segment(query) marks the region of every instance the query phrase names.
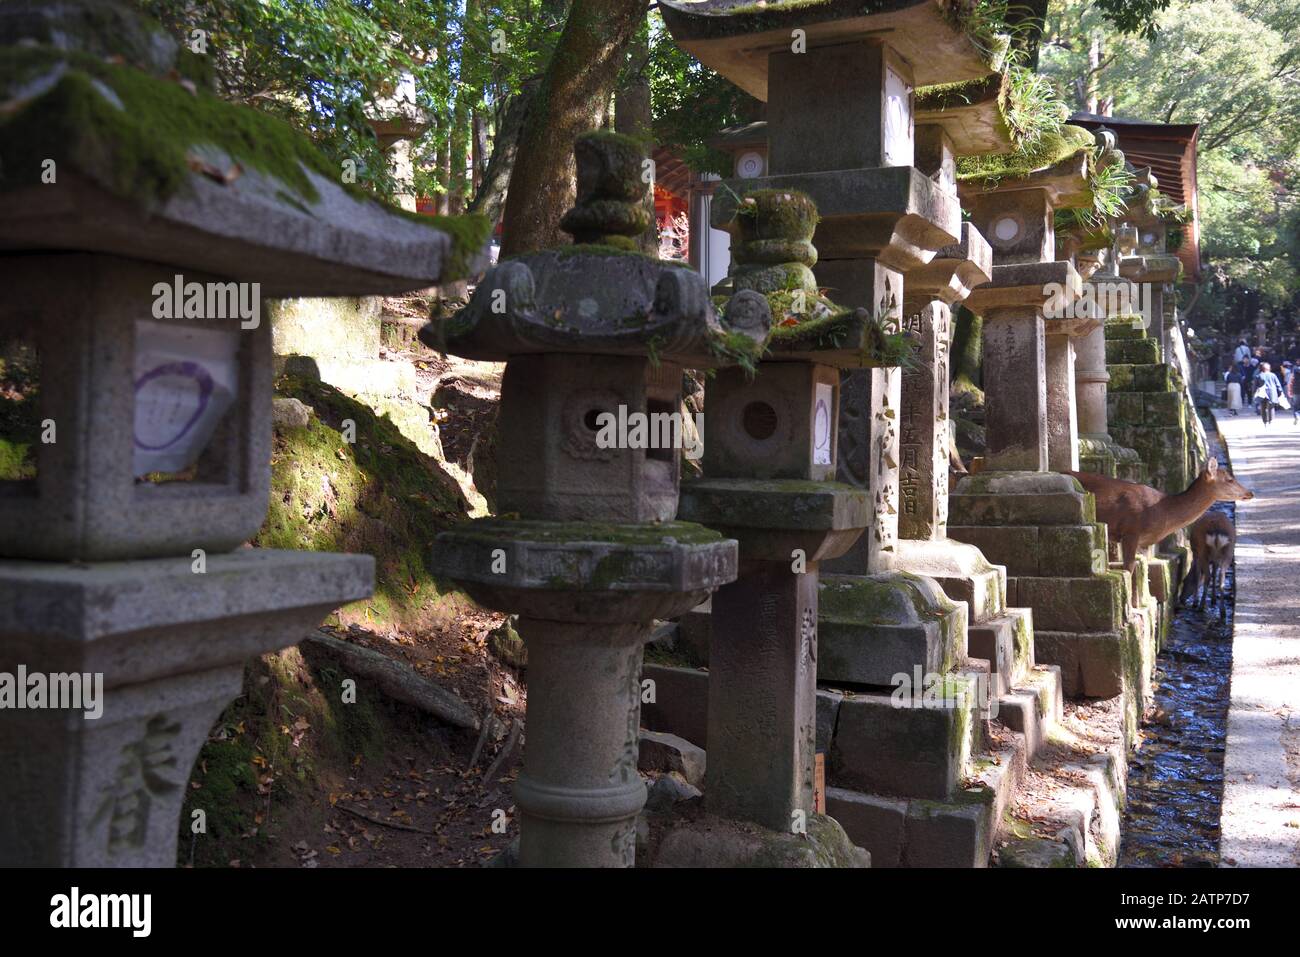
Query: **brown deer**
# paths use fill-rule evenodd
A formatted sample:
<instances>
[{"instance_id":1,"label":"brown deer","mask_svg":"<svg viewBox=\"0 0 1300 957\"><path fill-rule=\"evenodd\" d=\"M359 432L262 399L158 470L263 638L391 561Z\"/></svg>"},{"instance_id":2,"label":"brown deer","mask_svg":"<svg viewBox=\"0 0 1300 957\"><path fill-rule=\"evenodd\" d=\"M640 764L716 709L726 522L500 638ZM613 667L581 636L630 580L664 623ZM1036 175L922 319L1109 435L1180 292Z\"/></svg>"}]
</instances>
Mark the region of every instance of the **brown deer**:
<instances>
[{"instance_id":1,"label":"brown deer","mask_svg":"<svg viewBox=\"0 0 1300 957\"><path fill-rule=\"evenodd\" d=\"M1194 598L1199 594L1196 604L1197 610L1204 610L1208 593L1212 609L1217 603L1220 621L1226 617L1226 596L1224 592L1224 580L1227 568L1233 563L1235 548L1235 526L1225 513L1217 512L1206 512L1191 528L1190 537L1193 554L1193 567L1189 575L1190 593Z\"/></svg>"},{"instance_id":2,"label":"brown deer","mask_svg":"<svg viewBox=\"0 0 1300 957\"><path fill-rule=\"evenodd\" d=\"M1154 488L1093 473L1066 472L1095 497L1097 519L1106 524L1110 538L1121 545L1125 571L1133 575L1139 550L1150 546L1201 517L1215 501L1239 501L1252 499L1254 494L1238 483L1227 470L1220 470L1216 459L1210 458L1202 472L1183 493L1168 495ZM1138 582L1134 576L1133 600L1137 602Z\"/></svg>"}]
</instances>

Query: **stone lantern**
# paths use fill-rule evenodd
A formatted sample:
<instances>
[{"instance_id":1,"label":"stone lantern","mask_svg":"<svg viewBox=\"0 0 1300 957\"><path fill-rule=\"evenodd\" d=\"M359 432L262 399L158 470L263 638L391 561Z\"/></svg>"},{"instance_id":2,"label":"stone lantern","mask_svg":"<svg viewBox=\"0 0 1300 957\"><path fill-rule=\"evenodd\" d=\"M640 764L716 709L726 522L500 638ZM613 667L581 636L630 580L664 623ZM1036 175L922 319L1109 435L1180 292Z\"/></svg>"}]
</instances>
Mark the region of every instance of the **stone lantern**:
<instances>
[{"instance_id":1,"label":"stone lantern","mask_svg":"<svg viewBox=\"0 0 1300 957\"><path fill-rule=\"evenodd\" d=\"M706 388L709 429L703 464L705 476L684 486L679 516L718 529L740 541L741 575L714 595L709 653L708 736L705 807L713 817L756 824L775 834L749 850L755 859L772 852L772 841L790 853L804 833L828 856L850 865L856 858L838 825L814 816L813 791L816 714L818 585L820 562L843 554L871 520L867 493L836 481L841 368L863 366L883 351L883 334L866 311L839 309L819 295L810 267L817 257L811 241L818 211L807 196L794 191L762 190L714 206L716 224L733 232L732 308L774 304L776 321L767 356L753 377L738 369L723 370ZM710 832L686 827L667 836L655 862L699 863ZM799 297L805 299L805 315L791 316L786 306ZM733 865L747 861L747 856L708 860Z\"/></svg>"},{"instance_id":2,"label":"stone lantern","mask_svg":"<svg viewBox=\"0 0 1300 957\"><path fill-rule=\"evenodd\" d=\"M343 190L327 161L281 122L222 100L177 76L195 61L158 27L124 4L69 2L44 7L12 4L0 13L0 59L9 62L0 90L6 109L0 128L0 269L7 292L0 309L0 335L30 342L38 356L40 439L35 445L34 476L0 483L0 674L45 675L48 685L102 682L101 715L86 721L62 702L0 714L0 750L12 759L0 791L0 863L11 865L170 866L175 862L178 817L191 764L219 713L240 690L245 660L295 643L333 608L371 594L374 563L369 556L237 548L260 527L268 504L271 438L271 348L262 310L266 297L383 294L421 288L473 260L487 230L468 228L464 241Z\"/></svg>"},{"instance_id":3,"label":"stone lantern","mask_svg":"<svg viewBox=\"0 0 1300 957\"><path fill-rule=\"evenodd\" d=\"M562 222L576 244L506 260L489 272L462 313L420 333L427 343L466 358L507 362L500 407L501 453L498 505L503 518L477 520L437 537L434 565L484 606L519 614L518 629L528 644L530 673L525 764L515 792L521 820L519 860L525 866L632 866L635 852L635 819L646 797L637 769L642 650L654 620L679 615L737 576L737 542L689 521L676 521L681 444L672 424L681 407L682 369L716 367L760 352L770 324L765 303L740 302L719 322L703 278L692 270L634 252L635 236L650 226L643 203L643 149L631 138L599 131L577 140L578 199Z\"/></svg>"}]
</instances>

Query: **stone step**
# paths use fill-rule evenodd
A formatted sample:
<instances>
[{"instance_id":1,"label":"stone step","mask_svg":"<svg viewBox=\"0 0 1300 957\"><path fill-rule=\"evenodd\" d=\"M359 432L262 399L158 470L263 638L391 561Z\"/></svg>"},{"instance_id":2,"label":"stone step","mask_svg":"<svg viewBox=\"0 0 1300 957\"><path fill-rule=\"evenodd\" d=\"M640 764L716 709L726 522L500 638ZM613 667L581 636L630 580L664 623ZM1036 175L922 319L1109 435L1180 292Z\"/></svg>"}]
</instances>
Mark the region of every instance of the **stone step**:
<instances>
[{"instance_id":1,"label":"stone step","mask_svg":"<svg viewBox=\"0 0 1300 957\"><path fill-rule=\"evenodd\" d=\"M934 580L903 572L867 576L823 575L819 585L818 645L818 681L881 687L894 687L896 674L910 675L917 666L925 673L946 673L961 663L968 614L964 603L950 601Z\"/></svg>"},{"instance_id":2,"label":"stone step","mask_svg":"<svg viewBox=\"0 0 1300 957\"><path fill-rule=\"evenodd\" d=\"M982 725L975 708L976 680L969 675L944 674L928 700L921 689L916 689L914 698L905 687L890 693L843 694L836 709L827 760L827 785L904 798L919 798L943 801L953 798L974 747L982 736Z\"/></svg>"},{"instance_id":3,"label":"stone step","mask_svg":"<svg viewBox=\"0 0 1300 957\"><path fill-rule=\"evenodd\" d=\"M1068 710L1050 745L1029 766L1011 802L1010 812L1001 819L994 850L995 866L1021 867L1070 866L1115 867L1119 852L1121 811L1124 801L1126 765L1120 702L1115 701L1088 708L1086 717L1077 718Z\"/></svg>"},{"instance_id":4,"label":"stone step","mask_svg":"<svg viewBox=\"0 0 1300 957\"><path fill-rule=\"evenodd\" d=\"M1110 632L1122 630L1126 617L1124 584L1127 577L1122 571L1108 571L1084 577L1012 577L1008 579L1008 602L1017 607L1029 607L1033 609L1035 631Z\"/></svg>"},{"instance_id":5,"label":"stone step","mask_svg":"<svg viewBox=\"0 0 1300 957\"><path fill-rule=\"evenodd\" d=\"M644 690L646 680L654 682L642 695L641 724L648 730L676 735L701 748L707 748L707 730L708 672L699 668L659 664L646 662L642 668L642 684Z\"/></svg>"},{"instance_id":6,"label":"stone step","mask_svg":"<svg viewBox=\"0 0 1300 957\"><path fill-rule=\"evenodd\" d=\"M1010 730L1022 735L1025 740L1027 756L1032 761L1043 748L1054 728L1062 722L1064 695L1059 667L1054 665L1036 665L1026 671L1018 685L999 698L996 718Z\"/></svg>"},{"instance_id":7,"label":"stone step","mask_svg":"<svg viewBox=\"0 0 1300 957\"><path fill-rule=\"evenodd\" d=\"M1004 567L992 564L976 547L948 538L932 540L898 540L892 568L930 578L937 582L949 599L967 603L968 621L979 622L1002 615L1005 607L1005 581L1007 573Z\"/></svg>"},{"instance_id":8,"label":"stone step","mask_svg":"<svg viewBox=\"0 0 1300 957\"><path fill-rule=\"evenodd\" d=\"M1160 347L1158 341L1151 339L1113 339L1105 342L1105 358L1107 363L1154 364L1160 362Z\"/></svg>"},{"instance_id":9,"label":"stone step","mask_svg":"<svg viewBox=\"0 0 1300 957\"><path fill-rule=\"evenodd\" d=\"M1027 524L950 526L949 532L953 537L977 547L992 561L1004 567L1008 577L1088 576L1099 568L1106 544L1099 536L1095 523L1070 525L1035 525ZM1008 594L1007 604L1015 604Z\"/></svg>"},{"instance_id":10,"label":"stone step","mask_svg":"<svg viewBox=\"0 0 1300 957\"><path fill-rule=\"evenodd\" d=\"M968 625L967 632L967 658L989 661L990 672L995 678L995 688L1000 696L1019 683L1026 671L1034 663L1032 610L1024 608L1007 608L1005 614L982 622Z\"/></svg>"},{"instance_id":11,"label":"stone step","mask_svg":"<svg viewBox=\"0 0 1300 957\"><path fill-rule=\"evenodd\" d=\"M964 784L946 801L899 798L838 786L827 787L827 813L841 824L854 843L872 853L872 867L956 867L975 868L988 866L994 837L1027 764L1024 737L1004 730L988 749L976 755Z\"/></svg>"}]
</instances>

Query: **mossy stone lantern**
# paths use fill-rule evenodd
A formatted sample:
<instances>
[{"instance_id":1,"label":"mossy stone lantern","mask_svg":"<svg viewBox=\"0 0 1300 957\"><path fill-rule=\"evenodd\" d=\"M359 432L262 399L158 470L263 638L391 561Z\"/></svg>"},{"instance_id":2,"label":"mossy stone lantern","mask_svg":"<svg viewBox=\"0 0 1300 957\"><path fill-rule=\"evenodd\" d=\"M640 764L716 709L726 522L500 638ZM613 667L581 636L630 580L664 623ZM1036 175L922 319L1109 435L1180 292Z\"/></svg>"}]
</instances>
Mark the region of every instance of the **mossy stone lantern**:
<instances>
[{"instance_id":1,"label":"mossy stone lantern","mask_svg":"<svg viewBox=\"0 0 1300 957\"><path fill-rule=\"evenodd\" d=\"M741 573L736 582L721 587L712 600L708 710L709 765L706 773L705 806L714 817L756 824L789 838L812 820L816 710L818 571L821 561L844 554L870 522L872 511L869 493L834 481L837 466L840 369L888 361L889 340L866 310L843 310L820 295L809 266L817 259L811 240L817 221L816 207L805 194L763 189L722 207L731 219L714 218L733 232L732 309L751 308L765 300L777 323L756 376L734 368L721 371L706 387L709 428L702 478L684 484L679 517L714 527L740 541ZM683 826L664 847L660 860L691 860L708 834ZM847 841L836 825L828 831L806 829L816 840Z\"/></svg>"},{"instance_id":2,"label":"mossy stone lantern","mask_svg":"<svg viewBox=\"0 0 1300 957\"><path fill-rule=\"evenodd\" d=\"M577 139L578 203L563 221L578 243L501 262L478 286L469 304L454 318L421 331L426 342L465 358L507 362L500 408L501 451L498 508L507 518L481 519L437 537L434 564L484 606L520 614L518 627L529 648L528 745L515 795L520 814L520 863L527 866L631 866L635 853L635 818L646 797L637 769L641 657L653 621L685 612L736 575L736 542L700 525L675 520L681 443L664 432L681 412L682 367L708 368L756 355L768 333L767 311L737 308L728 322L719 322L703 278L692 270L635 252L635 236L650 226L644 207L643 148L631 138L597 131ZM639 422L655 428L656 440L635 437Z\"/></svg>"},{"instance_id":3,"label":"mossy stone lantern","mask_svg":"<svg viewBox=\"0 0 1300 957\"><path fill-rule=\"evenodd\" d=\"M260 527L268 507L271 443L271 349L264 297L395 293L427 286L469 264L486 241L486 224L416 222L338 185L339 172L287 125L249 108L228 104L191 79L202 64L125 3L68 0L50 4L7 4L0 11L0 197L0 337L33 346L38 360L37 435L5 436L35 450L34 459L0 485L0 674L26 672L102 681L101 715L90 721L55 704L4 713L0 743L14 770L0 782L0 863L47 866L172 866L189 769L219 713L240 690L245 660L295 643L335 607L370 595L375 571L370 556L238 548Z\"/></svg>"}]
</instances>

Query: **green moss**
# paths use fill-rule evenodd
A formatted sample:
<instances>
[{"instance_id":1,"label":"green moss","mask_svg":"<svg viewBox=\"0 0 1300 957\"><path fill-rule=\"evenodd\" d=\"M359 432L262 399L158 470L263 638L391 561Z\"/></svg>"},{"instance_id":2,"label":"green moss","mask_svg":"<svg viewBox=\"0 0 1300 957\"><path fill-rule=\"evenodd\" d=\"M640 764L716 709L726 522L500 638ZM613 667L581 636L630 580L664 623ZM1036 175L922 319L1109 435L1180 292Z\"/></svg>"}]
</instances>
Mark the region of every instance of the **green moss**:
<instances>
[{"instance_id":1,"label":"green moss","mask_svg":"<svg viewBox=\"0 0 1300 957\"><path fill-rule=\"evenodd\" d=\"M486 216L475 214L456 216L429 216L401 210L401 215L421 225L427 225L449 236L451 244L447 257L442 266L439 278L441 283L469 277L472 261L486 249L494 225Z\"/></svg>"},{"instance_id":2,"label":"green moss","mask_svg":"<svg viewBox=\"0 0 1300 957\"><path fill-rule=\"evenodd\" d=\"M1029 148L1008 154L958 158L958 180L994 187L1005 179L1020 179L1036 171L1048 169L1086 150L1091 152L1095 144L1093 133L1081 127L1066 124L1058 131L1043 136Z\"/></svg>"},{"instance_id":3,"label":"green moss","mask_svg":"<svg viewBox=\"0 0 1300 957\"><path fill-rule=\"evenodd\" d=\"M388 417L379 417L367 406L322 383L285 376L277 382L277 394L298 398L316 411L306 427L277 433L272 459L272 491L266 520L254 541L257 546L288 549L361 552L376 556L376 586L373 598L350 609L378 622L413 626L453 615L461 599L450 587L436 580L429 566L429 546L438 533L464 519L464 508L452 479L441 472L437 463L419 450ZM344 419L355 421L357 442L349 445L339 432Z\"/></svg>"},{"instance_id":4,"label":"green moss","mask_svg":"<svg viewBox=\"0 0 1300 957\"><path fill-rule=\"evenodd\" d=\"M478 540L495 544L504 541L524 541L532 543L601 543L616 546L632 547L676 544L695 545L714 544L725 540L721 533L694 523L676 522L628 524L593 522L556 522L504 517L480 519L459 526L456 530L459 537L470 540Z\"/></svg>"},{"instance_id":5,"label":"green moss","mask_svg":"<svg viewBox=\"0 0 1300 957\"><path fill-rule=\"evenodd\" d=\"M216 149L241 166L272 177L284 185L280 196L313 202L320 197L307 170L336 182L359 200L372 202L415 223L445 232L453 238L445 279L465 276L468 261L485 246L491 227L484 217L428 217L397 209L380 203L360 187L340 182L340 168L325 158L306 137L282 120L258 110L226 102L201 87L193 94L178 82L156 77L133 66L108 61L83 53L36 46L13 46L0 51L0 99L9 98L11 107L0 115L0 193L39 184L46 160L54 160L56 170L75 170L113 194L146 206L161 202L181 190L193 174L191 163L194 150Z\"/></svg>"}]
</instances>

